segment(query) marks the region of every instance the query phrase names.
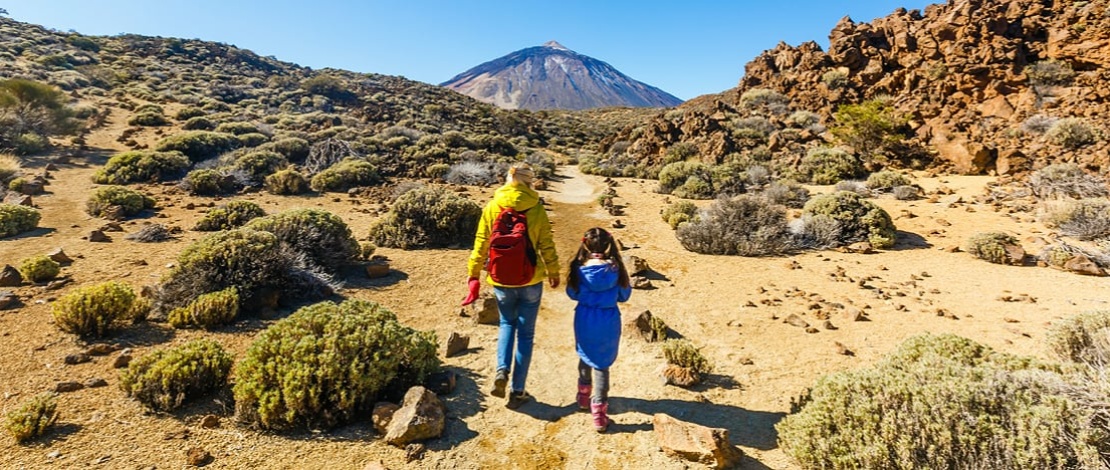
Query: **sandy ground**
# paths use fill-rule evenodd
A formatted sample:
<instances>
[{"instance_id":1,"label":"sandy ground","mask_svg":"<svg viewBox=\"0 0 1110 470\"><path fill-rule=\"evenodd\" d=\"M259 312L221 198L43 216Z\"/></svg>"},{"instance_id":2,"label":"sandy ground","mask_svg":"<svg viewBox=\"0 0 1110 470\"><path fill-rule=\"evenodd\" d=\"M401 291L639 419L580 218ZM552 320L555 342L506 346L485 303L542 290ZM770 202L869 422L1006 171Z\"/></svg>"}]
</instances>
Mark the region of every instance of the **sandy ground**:
<instances>
[{"instance_id":1,"label":"sandy ground","mask_svg":"<svg viewBox=\"0 0 1110 470\"><path fill-rule=\"evenodd\" d=\"M207 468L360 468L373 461L391 468L510 468L531 469L704 468L697 464L671 459L659 450L650 420L655 412L730 431L731 440L747 454L740 468L795 468L776 443L775 425L789 410L791 399L829 372L866 366L910 336L927 332L961 334L1006 352L1047 357L1043 335L1050 322L1083 311L1107 308L1107 281L1046 268L995 265L944 250L983 230L1006 230L1023 237L1048 234L1029 214L1007 214L979 204L874 199L896 218L901 240L894 249L870 255L815 251L788 257L752 258L696 255L684 250L658 214L668 198L654 192L654 181L620 180L616 202L627 214L616 218L602 211L595 199L605 186L600 178L582 175L573 167L561 167L559 180L542 193L549 205L563 266L584 230L593 226L609 227L619 217L627 228L613 230L631 253L645 259L655 271L652 290L637 290L622 310L627 318L647 309L699 346L716 367L708 382L691 390L664 385L657 372L664 363L660 346L626 334L612 372L611 432L599 435L574 405L576 366L572 329L573 303L558 289L545 291L527 390L537 399L514 412L486 393L493 372L496 326L476 325L457 307L465 292L467 250L378 251L391 259L395 272L384 280L353 279L342 295L376 301L395 311L403 322L420 329L434 329L442 340L453 332L471 336L471 350L444 363L460 375L458 389L446 399L449 415L444 437L430 441L422 460L407 461L405 451L381 443L366 420L325 433L268 434L235 427L227 397L202 398L174 415L150 415L118 389L118 375L108 356L80 365L63 365L64 356L82 351L85 345L51 325L49 302L79 285L117 278L139 287L157 282L179 251L203 234L186 230L177 241L142 245L111 232L112 243L90 243L80 238L105 223L83 213L92 173L103 159L94 158L59 167L46 194L35 199L44 216L39 231L0 241L0 263L15 264L26 256L61 247L77 260L62 273L74 281L55 292L28 285L16 290L25 306L0 312L0 408L4 411L63 380L106 379L109 385L60 395L61 420L51 434L24 446L5 436L0 441L0 468L181 468L188 448L202 447L216 458ZM209 335L240 357L255 334L273 320L248 319L216 332L176 331L160 323L130 327L108 340L142 355L152 348ZM293 198L246 194L270 213L297 207L320 207L341 215L363 239L378 205L343 194ZM145 221L190 228L214 199L186 196L171 186L140 186L155 196L162 208L149 217L124 223L125 232L136 231ZM929 190L945 185L970 202L990 179L986 177L920 178L916 181ZM819 329L812 334L782 321L795 313ZM206 413L222 416L221 427L201 429L199 421ZM855 307L866 313L867 321L848 321L841 312ZM468 195L482 203L492 190L473 188ZM95 139L91 143L111 150L115 142ZM836 342L855 352L853 356L839 355ZM823 328L825 314L836 330Z\"/></svg>"}]
</instances>

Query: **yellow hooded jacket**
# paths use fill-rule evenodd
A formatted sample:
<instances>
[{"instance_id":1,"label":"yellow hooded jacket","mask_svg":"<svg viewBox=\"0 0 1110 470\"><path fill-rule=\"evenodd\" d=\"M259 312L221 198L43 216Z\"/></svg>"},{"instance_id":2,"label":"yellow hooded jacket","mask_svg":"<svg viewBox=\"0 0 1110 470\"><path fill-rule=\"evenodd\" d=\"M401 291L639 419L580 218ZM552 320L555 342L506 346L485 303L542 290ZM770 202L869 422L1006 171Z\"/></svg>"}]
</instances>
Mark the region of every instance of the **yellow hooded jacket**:
<instances>
[{"instance_id":1,"label":"yellow hooded jacket","mask_svg":"<svg viewBox=\"0 0 1110 470\"><path fill-rule=\"evenodd\" d=\"M468 276L478 278L485 266L489 250L489 239L494 221L503 208L510 207L525 214L527 221L528 235L537 252L537 264L533 278L524 286L530 286L542 282L547 278L559 278L558 260L550 223L545 210L539 199L538 193L525 185L510 182L496 190L493 198L485 207L475 236L474 247L468 262ZM487 283L500 287L522 287L520 286L505 286L497 283L487 276Z\"/></svg>"}]
</instances>

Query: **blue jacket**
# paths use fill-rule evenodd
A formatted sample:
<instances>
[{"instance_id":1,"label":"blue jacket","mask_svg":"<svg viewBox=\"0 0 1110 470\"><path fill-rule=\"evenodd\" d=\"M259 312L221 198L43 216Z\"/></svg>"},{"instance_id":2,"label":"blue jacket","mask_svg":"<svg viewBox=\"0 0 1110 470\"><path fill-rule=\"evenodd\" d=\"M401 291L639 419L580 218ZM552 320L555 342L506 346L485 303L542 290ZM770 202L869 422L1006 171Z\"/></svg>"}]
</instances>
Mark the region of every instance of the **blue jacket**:
<instances>
[{"instance_id":1,"label":"blue jacket","mask_svg":"<svg viewBox=\"0 0 1110 470\"><path fill-rule=\"evenodd\" d=\"M617 303L627 301L631 293L631 287L623 288L618 285L619 274L616 265L606 262L599 264L589 264L578 267L579 280L577 289L566 288L567 295L572 299L578 301L575 311L574 327L577 351L583 362L595 369L608 369L616 359L621 331L621 319Z\"/></svg>"}]
</instances>

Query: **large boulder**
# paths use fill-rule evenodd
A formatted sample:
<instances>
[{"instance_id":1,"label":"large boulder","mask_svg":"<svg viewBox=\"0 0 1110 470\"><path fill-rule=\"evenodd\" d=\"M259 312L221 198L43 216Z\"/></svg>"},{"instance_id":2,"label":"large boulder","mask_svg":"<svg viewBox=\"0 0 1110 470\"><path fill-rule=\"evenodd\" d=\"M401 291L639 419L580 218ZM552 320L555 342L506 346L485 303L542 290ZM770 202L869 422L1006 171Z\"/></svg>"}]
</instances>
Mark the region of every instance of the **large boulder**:
<instances>
[{"instance_id":1,"label":"large boulder","mask_svg":"<svg viewBox=\"0 0 1110 470\"><path fill-rule=\"evenodd\" d=\"M397 410L389 421L385 441L392 445L403 447L410 443L440 436L445 428L445 419L446 413L445 406L434 393L421 386L416 386L409 389L404 397L401 408Z\"/></svg>"},{"instance_id":2,"label":"large boulder","mask_svg":"<svg viewBox=\"0 0 1110 470\"><path fill-rule=\"evenodd\" d=\"M728 430L719 428L711 428L679 420L661 413L653 416L653 427L659 446L667 455L705 464L715 468L729 468L737 464L744 454L740 449L730 443Z\"/></svg>"}]
</instances>

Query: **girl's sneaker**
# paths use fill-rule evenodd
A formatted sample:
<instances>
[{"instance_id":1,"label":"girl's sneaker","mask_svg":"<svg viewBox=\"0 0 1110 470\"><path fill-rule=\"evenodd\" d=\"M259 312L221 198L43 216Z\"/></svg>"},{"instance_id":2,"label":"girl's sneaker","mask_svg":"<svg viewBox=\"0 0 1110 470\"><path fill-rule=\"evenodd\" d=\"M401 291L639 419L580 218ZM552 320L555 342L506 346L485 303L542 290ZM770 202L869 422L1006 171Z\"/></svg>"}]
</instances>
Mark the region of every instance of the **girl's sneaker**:
<instances>
[{"instance_id":1,"label":"girl's sneaker","mask_svg":"<svg viewBox=\"0 0 1110 470\"><path fill-rule=\"evenodd\" d=\"M576 399L579 409L585 411L590 409L592 389L592 385L588 384L582 384L578 384L578 389Z\"/></svg>"},{"instance_id":2,"label":"girl's sneaker","mask_svg":"<svg viewBox=\"0 0 1110 470\"><path fill-rule=\"evenodd\" d=\"M590 407L593 419L593 423L596 431L601 433L606 431L610 422L610 421L607 415L608 403L592 403Z\"/></svg>"}]
</instances>

